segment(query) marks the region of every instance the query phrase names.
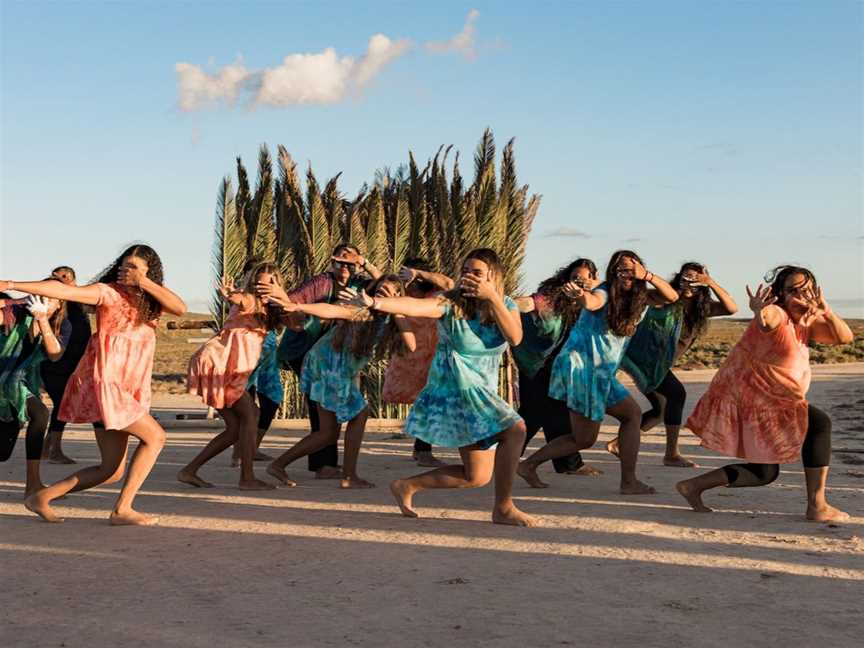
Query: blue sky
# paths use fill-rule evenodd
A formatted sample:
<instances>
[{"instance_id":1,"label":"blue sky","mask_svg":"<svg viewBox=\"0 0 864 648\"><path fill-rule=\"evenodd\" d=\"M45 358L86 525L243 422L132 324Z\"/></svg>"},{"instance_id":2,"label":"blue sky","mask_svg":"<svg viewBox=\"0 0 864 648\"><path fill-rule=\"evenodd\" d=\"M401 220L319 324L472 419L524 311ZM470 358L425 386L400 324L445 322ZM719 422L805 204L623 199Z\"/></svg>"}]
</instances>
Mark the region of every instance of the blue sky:
<instances>
[{"instance_id":1,"label":"blue sky","mask_svg":"<svg viewBox=\"0 0 864 648\"><path fill-rule=\"evenodd\" d=\"M619 246L636 249L655 273L670 274L684 259L702 260L745 306L743 286L782 261L811 266L834 301L864 299L864 199L862 195L862 85L864 22L861 2L738 2L374 3L96 3L0 2L0 276L18 279L41 277L55 264L68 263L90 278L131 240L147 240L163 255L168 283L195 306L205 301L210 287L209 260L217 185L240 154L252 169L259 143L285 144L299 162L311 161L319 178L342 172L341 190L350 195L380 167L406 161L408 148L424 160L442 144L452 144L469 157L485 126L492 126L500 145L515 135L519 176L544 198L529 244L526 271L529 287L575 255L590 256L602 265ZM359 63L374 34L386 34L394 56L358 81L358 67L343 67L347 80L321 103L292 105L297 87L271 86L279 100L257 102L247 91L233 104L181 106L176 65L185 62L211 75L241 60L247 70L278 70L287 55L334 51ZM474 9L469 50L430 52L427 42L446 42L461 32Z\"/></svg>"}]
</instances>

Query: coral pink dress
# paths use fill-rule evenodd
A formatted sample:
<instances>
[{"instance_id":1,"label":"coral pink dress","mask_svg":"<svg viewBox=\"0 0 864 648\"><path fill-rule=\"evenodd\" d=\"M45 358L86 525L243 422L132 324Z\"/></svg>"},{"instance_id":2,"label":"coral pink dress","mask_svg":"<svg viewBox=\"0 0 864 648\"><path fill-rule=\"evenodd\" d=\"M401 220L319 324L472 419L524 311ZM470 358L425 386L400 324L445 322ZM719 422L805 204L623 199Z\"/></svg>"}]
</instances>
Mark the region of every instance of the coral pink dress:
<instances>
[{"instance_id":1,"label":"coral pink dress","mask_svg":"<svg viewBox=\"0 0 864 648\"><path fill-rule=\"evenodd\" d=\"M253 313L241 313L238 306L233 306L223 327L218 334L205 343L191 358L188 367L187 385L189 393L194 393L202 397L204 403L217 409L221 409L232 406L245 392L249 378L259 361L265 336L267 331L259 316Z\"/></svg>"},{"instance_id":2,"label":"coral pink dress","mask_svg":"<svg viewBox=\"0 0 864 648\"><path fill-rule=\"evenodd\" d=\"M416 348L414 352L393 355L388 361L382 393L382 399L389 403L412 404L426 385L429 371L434 357L438 340L437 327L437 320L432 318L406 317L406 322L415 336Z\"/></svg>"},{"instance_id":3,"label":"coral pink dress","mask_svg":"<svg viewBox=\"0 0 864 648\"><path fill-rule=\"evenodd\" d=\"M808 408L806 397L811 377L808 346L809 328L793 323L784 310L785 321L773 331L762 331L754 319L717 373L687 422L687 426L702 439L702 445L728 456L742 458L754 463L790 463L798 460L807 430Z\"/></svg>"},{"instance_id":4,"label":"coral pink dress","mask_svg":"<svg viewBox=\"0 0 864 648\"><path fill-rule=\"evenodd\" d=\"M83 356L69 380L63 397L58 419L73 423L101 422L107 429L122 430L149 413L151 398L151 381L155 348L157 320L142 323L138 322L139 310L137 305L138 295L134 290L116 283L108 284L98 283L99 300L96 306L97 332L91 336Z\"/></svg>"}]
</instances>

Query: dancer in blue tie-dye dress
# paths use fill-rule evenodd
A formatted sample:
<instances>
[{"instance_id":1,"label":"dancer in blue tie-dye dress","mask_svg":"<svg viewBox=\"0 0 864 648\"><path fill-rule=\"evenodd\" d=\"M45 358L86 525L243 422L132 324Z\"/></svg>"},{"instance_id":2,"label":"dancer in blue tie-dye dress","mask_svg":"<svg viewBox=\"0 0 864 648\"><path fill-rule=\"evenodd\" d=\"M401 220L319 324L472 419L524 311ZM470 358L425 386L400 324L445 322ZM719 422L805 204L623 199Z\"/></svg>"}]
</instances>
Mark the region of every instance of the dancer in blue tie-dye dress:
<instances>
[{"instance_id":1,"label":"dancer in blue tie-dye dress","mask_svg":"<svg viewBox=\"0 0 864 648\"><path fill-rule=\"evenodd\" d=\"M303 313L323 319L342 320L317 341L305 356L301 374L301 391L317 404L320 426L271 463L266 472L288 486L296 485L285 472L286 465L334 443L339 439L342 423L347 423L345 437L344 457L340 488L368 488L374 485L357 475L357 462L368 416L368 406L359 387L359 374L372 358L376 348L390 347L398 336L409 350L414 349L414 338L401 317L394 318L381 314L373 314L362 308L324 303L296 304L286 300L274 299L287 312ZM376 297L396 297L404 295L404 286L397 275L386 275L374 281L370 289Z\"/></svg>"},{"instance_id":2,"label":"dancer in blue tie-dye dress","mask_svg":"<svg viewBox=\"0 0 864 648\"><path fill-rule=\"evenodd\" d=\"M525 422L498 393L498 379L501 357L509 344L519 344L522 336L521 320L515 303L503 294L503 268L495 252L487 248L471 251L464 262L458 287L436 299L388 298L366 298L363 304L380 312L438 319L439 338L427 385L419 395L406 422L406 432L435 445L458 448L463 464L443 466L414 477L392 481L391 489L405 517L418 517L412 506L413 495L425 489L481 487L495 475L495 503L492 516L493 522L522 526L534 525L533 519L517 509L512 500L512 485L525 436Z\"/></svg>"},{"instance_id":3,"label":"dancer in blue tie-dye dress","mask_svg":"<svg viewBox=\"0 0 864 648\"><path fill-rule=\"evenodd\" d=\"M616 251L607 266L606 281L596 288L581 295L583 309L564 346L553 364L549 396L565 402L570 412L572 434L555 438L520 464L519 473L532 487L543 488L548 486L537 476L537 467L543 462L589 448L596 442L604 415L608 413L619 420L619 456L621 467L620 492L627 494L650 494L655 490L637 479L636 469L640 440L641 409L615 376L628 342L635 332L647 306L675 302L677 294L666 281L645 269L640 258L633 251ZM650 282L654 290L646 288Z\"/></svg>"}]
</instances>

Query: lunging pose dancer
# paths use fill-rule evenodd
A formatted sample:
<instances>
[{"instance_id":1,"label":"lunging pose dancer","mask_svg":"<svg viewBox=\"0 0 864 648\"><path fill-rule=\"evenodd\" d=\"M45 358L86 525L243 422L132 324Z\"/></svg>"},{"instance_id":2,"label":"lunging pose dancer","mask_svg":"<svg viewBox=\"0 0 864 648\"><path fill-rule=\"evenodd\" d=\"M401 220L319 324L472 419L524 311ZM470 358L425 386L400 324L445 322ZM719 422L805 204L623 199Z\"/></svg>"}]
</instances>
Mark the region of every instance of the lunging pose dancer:
<instances>
[{"instance_id":1,"label":"lunging pose dancer","mask_svg":"<svg viewBox=\"0 0 864 648\"><path fill-rule=\"evenodd\" d=\"M346 423L343 465L340 488L368 488L375 485L359 477L356 469L368 414L368 406L359 387L359 374L371 360L377 350L384 353L400 341L412 351L415 347L414 335L408 330L404 318L392 318L355 306L328 304L298 304L288 301L276 301L288 312L302 313L324 319L340 320L313 347L305 356L301 378L301 391L317 404L320 426L271 463L267 472L289 487L297 484L287 476L285 469L288 464L338 441L342 424ZM370 290L377 298L404 296L404 287L398 275L384 275L370 284Z\"/></svg>"},{"instance_id":2,"label":"lunging pose dancer","mask_svg":"<svg viewBox=\"0 0 864 648\"><path fill-rule=\"evenodd\" d=\"M548 395L552 364L579 316L582 306L578 296L583 290L591 290L597 284L597 268L591 260L580 258L559 269L555 275L541 282L535 294L528 297L520 297L515 300L520 310L523 332L522 342L511 350L519 371L519 413L525 421L527 430L523 451L541 427L547 442L571 432L569 412L565 403ZM585 464L580 452L553 459L554 470L559 473L593 475L603 474L600 470Z\"/></svg>"},{"instance_id":3,"label":"lunging pose dancer","mask_svg":"<svg viewBox=\"0 0 864 648\"><path fill-rule=\"evenodd\" d=\"M180 298L164 286L161 260L153 249L145 245L133 245L123 252L100 277L98 282L82 287L66 285L58 281L18 282L0 281L0 290L11 288L37 295L96 306L98 330L90 339L84 356L70 379L62 400L60 419L74 423L103 423L105 428L95 428L101 455L101 465L82 469L52 485L31 494L25 501L26 507L51 523L63 521L51 508L51 501L71 491L77 491L120 480L124 473L129 435L136 437L140 442L132 457L126 479L110 518L114 525L151 524L156 520L133 510L134 498L156 461L165 441L165 431L149 413L151 398L151 382L157 321L163 311L179 316L185 314L186 306Z\"/></svg>"},{"instance_id":4,"label":"lunging pose dancer","mask_svg":"<svg viewBox=\"0 0 864 648\"><path fill-rule=\"evenodd\" d=\"M53 404L43 455L50 463L61 464L75 464L74 460L64 454L62 450L62 437L66 424L58 418L62 402L62 397L69 379L85 352L91 333L89 319L81 305L75 302L66 302L67 317L71 329L70 337L59 360L52 362L42 362L41 367L42 385ZM52 271L52 277L68 285L76 285L76 273L70 266L59 266Z\"/></svg>"},{"instance_id":5,"label":"lunging pose dancer","mask_svg":"<svg viewBox=\"0 0 864 648\"><path fill-rule=\"evenodd\" d=\"M206 404L218 410L226 425L225 430L210 441L193 460L178 472L177 480L198 487L213 487L197 475L198 470L211 459L235 443L239 443L241 459L241 473L238 486L242 490L264 490L274 488L271 484L255 478L253 463L256 446L256 435L259 412L250 393L246 389L249 378L258 363L265 335L280 325L279 309L268 305L253 292L258 283L281 285L281 277L276 264L265 262L259 264L245 276L246 284L241 288L235 289L232 281L226 277L221 288L222 295L232 305L228 318L219 333L203 345L190 359L188 373L188 391L200 395Z\"/></svg>"},{"instance_id":6,"label":"lunging pose dancer","mask_svg":"<svg viewBox=\"0 0 864 648\"><path fill-rule=\"evenodd\" d=\"M666 429L666 448L663 462L665 466L696 467L695 463L679 454L678 440L687 391L671 370L674 364L707 329L709 318L734 315L738 309L734 299L709 274L704 265L693 262L686 262L672 280L671 285L680 296L674 304L649 308L628 346L620 368L632 377L638 389L646 396L653 408L642 414L641 431L648 431L663 419ZM612 440L606 447L614 454L618 453L618 440Z\"/></svg>"},{"instance_id":7,"label":"lunging pose dancer","mask_svg":"<svg viewBox=\"0 0 864 648\"><path fill-rule=\"evenodd\" d=\"M334 248L330 269L315 276L288 294L277 287L262 285L257 287L259 296L281 302L290 301L297 304L328 303L344 303L366 284L368 278L364 272L373 279L380 278L381 271L361 255L357 247L347 243L341 243ZM280 361L300 378L305 355L328 330L329 323L315 317L303 317L298 313L299 319L289 318L277 352ZM340 479L341 473L338 467L338 447L335 442L308 456L308 468L320 479ZM321 429L316 404L306 399L311 432Z\"/></svg>"},{"instance_id":8,"label":"lunging pose dancer","mask_svg":"<svg viewBox=\"0 0 864 648\"><path fill-rule=\"evenodd\" d=\"M727 456L745 459L747 463L731 464L677 484L676 488L696 512L711 512L701 499L706 490L722 486L735 488L761 486L771 483L779 476L779 464L803 460L807 497L806 519L817 521L844 521L850 516L827 503L825 492L831 454L831 422L829 416L805 400L811 377L808 343L845 344L852 342L854 337L849 327L828 305L812 272L804 267L779 266L765 277L771 286L759 285L754 294L746 287L754 318L717 373L687 422L687 426L702 439L702 445Z\"/></svg>"},{"instance_id":9,"label":"lunging pose dancer","mask_svg":"<svg viewBox=\"0 0 864 648\"><path fill-rule=\"evenodd\" d=\"M639 256L632 251L622 250L614 253L607 266L606 281L592 290L577 290L583 309L564 346L554 362L549 393L551 397L565 401L570 412L572 434L554 439L522 462L518 473L533 487L544 488L548 486L537 477L537 467L547 460L567 455L595 445L605 412L619 420L620 459L621 469L620 492L624 494L651 494L655 490L636 478L636 466L640 442L641 409L615 376L628 341L635 332L647 306L674 302L678 295L666 281L646 270Z\"/></svg>"},{"instance_id":10,"label":"lunging pose dancer","mask_svg":"<svg viewBox=\"0 0 864 648\"><path fill-rule=\"evenodd\" d=\"M428 318L408 317L406 322L416 339L416 349L412 352L396 353L390 357L385 375L382 398L385 402L404 404L412 404L425 386L438 339L437 328L437 320ZM430 264L424 259L413 258L406 260L399 274L406 286L406 296L419 299L428 298L439 292L452 290L454 284L453 280L440 273L433 272ZM414 439L413 457L421 467L438 467L446 464L433 455L431 444L419 438Z\"/></svg>"},{"instance_id":11,"label":"lunging pose dancer","mask_svg":"<svg viewBox=\"0 0 864 648\"><path fill-rule=\"evenodd\" d=\"M413 496L422 490L444 488L474 488L484 486L495 475L495 503L491 519L496 523L531 527L535 521L516 507L512 499L512 486L525 435L525 421L498 395L498 378L501 358L509 344L518 344L523 336L516 302L503 294L503 267L496 253L490 249L482 248L471 251L464 260L458 287L433 299L360 297L367 306L380 312L438 319L438 341L427 383L415 402L406 422L405 431L434 445L458 448L463 464L443 466L410 478L392 481L391 488L400 509L405 517L418 517L412 506Z\"/></svg>"},{"instance_id":12,"label":"lunging pose dancer","mask_svg":"<svg viewBox=\"0 0 864 648\"><path fill-rule=\"evenodd\" d=\"M26 295L26 304L18 304L18 300L9 299L8 295L0 294L0 310L3 316L0 325L0 463L9 459L18 439L20 427L27 425L25 442L26 466L25 498L43 487L40 475L40 463L45 433L49 418L48 410L40 398L40 368L46 359L54 363L61 358L70 335L70 325L65 316L66 304L61 300Z\"/></svg>"}]
</instances>

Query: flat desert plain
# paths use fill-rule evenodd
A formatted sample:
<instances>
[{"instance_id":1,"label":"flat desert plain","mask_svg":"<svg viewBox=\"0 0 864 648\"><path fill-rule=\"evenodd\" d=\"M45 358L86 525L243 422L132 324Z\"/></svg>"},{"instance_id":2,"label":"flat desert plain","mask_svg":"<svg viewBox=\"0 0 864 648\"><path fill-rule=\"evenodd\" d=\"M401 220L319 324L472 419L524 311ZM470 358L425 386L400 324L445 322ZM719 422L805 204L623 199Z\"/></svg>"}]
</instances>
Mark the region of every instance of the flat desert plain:
<instances>
[{"instance_id":1,"label":"flat desert plain","mask_svg":"<svg viewBox=\"0 0 864 648\"><path fill-rule=\"evenodd\" d=\"M411 443L391 427L370 427L360 460L361 474L377 484L377 489L341 492L334 482L313 480L302 463L288 470L299 486L265 493L240 493L226 456L219 457L201 471L217 488L197 490L176 482L175 473L220 427L216 421L175 421L176 411L199 407L196 400L166 393L153 405L168 430L168 444L136 503L140 510L161 516L158 527L110 528L106 519L118 489L116 484L69 497L56 506L66 523L48 526L22 506L24 463L23 437L10 461L0 465L0 644L14 647L215 646L717 646L860 646L864 574L864 363L815 366L810 401L829 412L834 422L834 460L828 497L853 517L843 526L804 522L804 483L801 465L785 465L779 481L760 489L718 490L706 496L714 514L693 514L674 490L674 483L696 471L661 466L663 437L659 428L643 438L639 473L659 491L655 496L622 496L617 493L618 463L598 444L585 458L606 473L598 477L558 476L545 466L541 474L552 487L535 491L520 481L514 493L519 506L540 518L539 528L500 527L488 522L493 489L428 492L416 497L421 519L400 518L386 487L391 479L418 471L410 458ZM98 459L91 431L74 425L66 435L65 452L87 465ZM273 455L296 441L306 431L298 421L279 424L265 439L263 449ZM693 435L683 434L684 451L706 469L728 461L698 447ZM705 370L679 373L688 386L690 410L714 373ZM44 464L44 479L53 480L68 473L70 467ZM616 429L607 423L601 436L607 441ZM456 452L438 451L442 459L456 461Z\"/></svg>"}]
</instances>

